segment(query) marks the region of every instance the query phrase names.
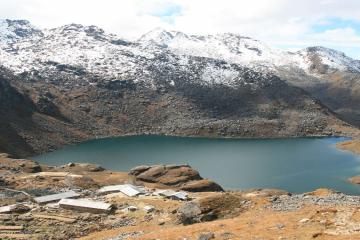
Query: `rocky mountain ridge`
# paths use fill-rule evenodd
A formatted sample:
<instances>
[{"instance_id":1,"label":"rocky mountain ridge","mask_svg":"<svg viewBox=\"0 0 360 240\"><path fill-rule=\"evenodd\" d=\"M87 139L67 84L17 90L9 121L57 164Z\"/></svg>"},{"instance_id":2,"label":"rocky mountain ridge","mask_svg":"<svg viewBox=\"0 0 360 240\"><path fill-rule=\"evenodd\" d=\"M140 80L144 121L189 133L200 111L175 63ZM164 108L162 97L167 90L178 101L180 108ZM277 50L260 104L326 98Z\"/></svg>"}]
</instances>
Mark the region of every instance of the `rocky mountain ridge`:
<instances>
[{"instance_id":1,"label":"rocky mountain ridge","mask_svg":"<svg viewBox=\"0 0 360 240\"><path fill-rule=\"evenodd\" d=\"M250 68L260 72L269 72L278 76L290 84L304 89L310 93L313 97L319 100L328 107L341 116L341 118L357 126L360 126L360 112L358 106L360 103L360 68L359 61L351 58L339 51L319 46L306 48L295 52L290 52L272 48L266 44L251 38L231 33L203 36L187 35L183 33L174 31L167 31L160 29L156 29L139 38L138 43L152 49L156 46L168 50L177 55L182 56L193 56L204 57L223 60L229 63L236 63Z\"/></svg>"},{"instance_id":2,"label":"rocky mountain ridge","mask_svg":"<svg viewBox=\"0 0 360 240\"><path fill-rule=\"evenodd\" d=\"M266 44L252 38L230 33L203 36L199 35L188 35L181 32L156 29L144 35L134 42L126 41L113 34L109 34L97 26L85 26L78 24L71 24L52 29L40 30L24 20L2 20L0 27L2 56L8 58L0 63L20 73L31 69L38 70L43 70L49 63L75 65L79 66L90 72L104 75L108 74L114 78L120 78L135 66L125 66L124 62L135 63L133 58L151 60L156 56L162 54L174 54L183 61L185 66L190 57L201 57L225 61L230 64L239 64L250 68L259 69L263 72L277 73L277 68L297 68L307 74L316 76L314 62L319 62L326 71L346 71L360 74L360 65L358 60L352 59L341 52L323 47L311 47L295 52L284 51L270 47Z\"/></svg>"},{"instance_id":3,"label":"rocky mountain ridge","mask_svg":"<svg viewBox=\"0 0 360 240\"><path fill-rule=\"evenodd\" d=\"M345 70L360 73L360 66L356 60L352 59L341 52L331 49L319 46L315 47L309 47L295 52L285 51L273 48L264 43L252 38L230 33L203 36L199 35L187 35L181 32L173 31L168 31L161 29L156 29L140 37L137 43L150 47L155 45L166 48L179 55L188 55L205 57L219 59L229 62L242 64L248 66L255 67L262 64L274 71L280 67L297 67L307 73L311 74L312 54L316 54L323 64L334 70Z\"/></svg>"}]
</instances>

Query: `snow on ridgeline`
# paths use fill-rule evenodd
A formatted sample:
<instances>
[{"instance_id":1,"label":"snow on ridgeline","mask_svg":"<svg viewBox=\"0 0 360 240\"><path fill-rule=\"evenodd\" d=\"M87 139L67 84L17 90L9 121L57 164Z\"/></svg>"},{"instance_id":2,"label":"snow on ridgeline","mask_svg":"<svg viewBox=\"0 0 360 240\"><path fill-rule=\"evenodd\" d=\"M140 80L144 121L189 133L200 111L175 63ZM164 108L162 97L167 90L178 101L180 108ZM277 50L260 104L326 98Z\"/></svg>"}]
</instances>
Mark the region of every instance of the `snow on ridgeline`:
<instances>
[{"instance_id":1,"label":"snow on ridgeline","mask_svg":"<svg viewBox=\"0 0 360 240\"><path fill-rule=\"evenodd\" d=\"M167 48L179 55L187 55L219 59L233 63L245 64L247 65L256 62L268 63L278 61L284 58L284 53L279 50L271 48L265 44L257 40L247 37L229 33L223 34L200 36L202 35L187 35L181 32L173 31L168 31L158 28L142 36L138 41L138 43L150 48L156 46Z\"/></svg>"},{"instance_id":2,"label":"snow on ridgeline","mask_svg":"<svg viewBox=\"0 0 360 240\"><path fill-rule=\"evenodd\" d=\"M176 54L181 55L187 55L205 57L223 60L232 63L236 63L257 68L264 66L272 71L277 67L288 66L299 67L308 73L311 66L314 55L316 54L323 64L327 65L331 68L342 70L360 71L360 66L359 61L354 60L341 52L323 47L309 47L296 52L285 51L271 47L264 43L246 36L230 33L203 36L199 35L187 35L181 32L175 31L167 31L161 28L157 28L142 36L137 42L148 48L156 46L169 49Z\"/></svg>"},{"instance_id":3,"label":"snow on ridgeline","mask_svg":"<svg viewBox=\"0 0 360 240\"><path fill-rule=\"evenodd\" d=\"M50 68L55 68L57 64L76 66L94 74L103 75L110 78L115 78L124 73L128 73L134 71L138 67L131 56L152 58L152 55L133 47L131 43L121 39L112 34L107 34L101 29L95 26L83 26L79 24L70 24L58 28L50 29L46 29L42 31L43 36L40 38L31 36L27 38L9 45L5 45L0 53L0 63L18 73L31 70L36 70L41 71ZM54 63L50 65L47 63Z\"/></svg>"},{"instance_id":4,"label":"snow on ridgeline","mask_svg":"<svg viewBox=\"0 0 360 240\"><path fill-rule=\"evenodd\" d=\"M0 19L0 44L8 44L13 43L17 41L31 37L42 37L43 35L42 31L34 26L30 24L30 22L26 20L18 20Z\"/></svg>"},{"instance_id":5,"label":"snow on ridgeline","mask_svg":"<svg viewBox=\"0 0 360 240\"><path fill-rule=\"evenodd\" d=\"M152 77L148 71L149 63L157 59L158 69L165 65L170 67L179 66L185 71L192 64L191 57L201 57L226 62L230 67L225 69L209 64L203 69L202 80L209 83L230 85L239 78L235 70L229 65L234 64L248 67L259 73L276 72L279 67L293 68L299 68L310 74L314 74L310 70L314 62L324 64L333 69L356 71L360 73L360 63L346 56L342 53L334 50L321 47L311 47L295 52L282 51L271 47L257 40L247 37L230 33L211 35L188 35L184 33L175 31L167 31L158 28L144 35L136 41L132 42L124 40L113 34L109 34L95 26L85 26L78 24L71 24L52 29L41 30L33 26L27 20L0 20L0 64L12 69L17 73L34 70L45 72L50 69L55 69L57 64L75 66L93 74L105 77L110 80L123 79L148 79ZM168 62L161 62L157 56L166 56Z\"/></svg>"},{"instance_id":6,"label":"snow on ridgeline","mask_svg":"<svg viewBox=\"0 0 360 240\"><path fill-rule=\"evenodd\" d=\"M347 56L342 52L336 50L318 46L315 47L309 47L304 49L297 52L297 54L303 57L306 61L310 61L310 59L315 57L321 60L322 64L324 64L330 67L331 68L341 70L349 70L353 71L360 72L360 66L359 61L357 61Z\"/></svg>"}]
</instances>

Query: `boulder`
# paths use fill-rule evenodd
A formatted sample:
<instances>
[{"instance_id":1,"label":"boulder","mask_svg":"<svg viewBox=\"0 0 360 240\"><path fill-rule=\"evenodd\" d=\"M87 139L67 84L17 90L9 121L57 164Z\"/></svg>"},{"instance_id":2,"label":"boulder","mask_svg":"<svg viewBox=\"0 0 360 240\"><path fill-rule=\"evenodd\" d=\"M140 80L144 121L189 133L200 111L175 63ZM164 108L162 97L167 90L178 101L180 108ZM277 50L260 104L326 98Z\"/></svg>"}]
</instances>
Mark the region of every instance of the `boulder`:
<instances>
[{"instance_id":1,"label":"boulder","mask_svg":"<svg viewBox=\"0 0 360 240\"><path fill-rule=\"evenodd\" d=\"M213 213L206 210L202 205L201 207L201 203L196 201L191 201L193 202L188 202L184 204L177 209L177 218L179 222L185 225L216 220L218 217Z\"/></svg>"},{"instance_id":2,"label":"boulder","mask_svg":"<svg viewBox=\"0 0 360 240\"><path fill-rule=\"evenodd\" d=\"M208 233L201 233L198 238L198 240L210 240L215 238L215 234L211 232L206 232Z\"/></svg>"},{"instance_id":3,"label":"boulder","mask_svg":"<svg viewBox=\"0 0 360 240\"><path fill-rule=\"evenodd\" d=\"M188 202L179 207L179 208L177 211L177 215L178 219L182 224L186 225L190 224L197 223L201 222L201 216L202 212L199 204L195 202Z\"/></svg>"},{"instance_id":4,"label":"boulder","mask_svg":"<svg viewBox=\"0 0 360 240\"><path fill-rule=\"evenodd\" d=\"M167 174L167 170L165 166L161 165L157 165L150 167L148 170L144 171L138 175L137 176L138 179L147 182L156 182L161 181L161 177L162 177Z\"/></svg>"},{"instance_id":5,"label":"boulder","mask_svg":"<svg viewBox=\"0 0 360 240\"><path fill-rule=\"evenodd\" d=\"M142 166L138 166L134 168L132 168L129 172L129 174L132 175L136 176L146 171L151 167L146 165L140 165Z\"/></svg>"},{"instance_id":6,"label":"boulder","mask_svg":"<svg viewBox=\"0 0 360 240\"><path fill-rule=\"evenodd\" d=\"M219 191L223 191L222 187L216 183L210 180L206 179L201 179L203 180L193 181L189 182L183 185L180 189L185 191L194 192L202 192Z\"/></svg>"},{"instance_id":7,"label":"boulder","mask_svg":"<svg viewBox=\"0 0 360 240\"><path fill-rule=\"evenodd\" d=\"M130 170L129 175L134 177L136 181L140 181L146 183L154 183L159 185L162 187L169 187L192 192L217 191L223 191L222 187L214 182L208 179L204 179L200 176L199 172L193 169L188 165L156 165L152 166L141 166L134 168Z\"/></svg>"}]
</instances>

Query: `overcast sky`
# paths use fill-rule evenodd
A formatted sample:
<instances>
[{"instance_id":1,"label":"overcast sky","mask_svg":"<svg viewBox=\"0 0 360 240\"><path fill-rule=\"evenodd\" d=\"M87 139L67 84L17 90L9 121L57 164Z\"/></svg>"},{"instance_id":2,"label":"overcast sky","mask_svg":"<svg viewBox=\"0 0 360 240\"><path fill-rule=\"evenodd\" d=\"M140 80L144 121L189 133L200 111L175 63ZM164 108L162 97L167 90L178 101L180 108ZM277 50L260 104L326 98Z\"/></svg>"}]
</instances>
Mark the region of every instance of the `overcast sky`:
<instances>
[{"instance_id":1,"label":"overcast sky","mask_svg":"<svg viewBox=\"0 0 360 240\"><path fill-rule=\"evenodd\" d=\"M80 23L86 25L96 25L126 38L135 38L157 27L173 30L177 30L193 34L206 34L228 32L237 33L259 39L277 47L288 49L299 49L307 46L320 45L344 51L349 56L360 59L360 0L0 0L0 18L21 19L27 19L37 26L43 28L49 28L71 23Z\"/></svg>"}]
</instances>

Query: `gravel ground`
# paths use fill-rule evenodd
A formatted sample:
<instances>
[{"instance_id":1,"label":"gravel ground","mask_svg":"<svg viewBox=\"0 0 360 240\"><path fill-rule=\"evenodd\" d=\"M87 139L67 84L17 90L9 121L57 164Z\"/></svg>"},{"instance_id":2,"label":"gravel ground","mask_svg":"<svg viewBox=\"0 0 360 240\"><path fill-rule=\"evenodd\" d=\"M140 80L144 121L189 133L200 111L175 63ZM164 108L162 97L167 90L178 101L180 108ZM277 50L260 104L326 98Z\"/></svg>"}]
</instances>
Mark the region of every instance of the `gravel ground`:
<instances>
[{"instance_id":1,"label":"gravel ground","mask_svg":"<svg viewBox=\"0 0 360 240\"><path fill-rule=\"evenodd\" d=\"M127 233L123 233L113 238L106 239L109 240L118 240L131 239L131 238L140 236L144 233L142 232L131 232Z\"/></svg>"},{"instance_id":2,"label":"gravel ground","mask_svg":"<svg viewBox=\"0 0 360 240\"><path fill-rule=\"evenodd\" d=\"M274 197L270 198L271 204L267 205L266 208L270 208L277 211L291 211L296 210L306 205L315 205L334 206L338 205L347 206L360 206L360 196L351 196L340 193L334 193L336 194L331 194L327 196L312 196L301 194L294 195L290 196L282 195L284 196Z\"/></svg>"}]
</instances>

